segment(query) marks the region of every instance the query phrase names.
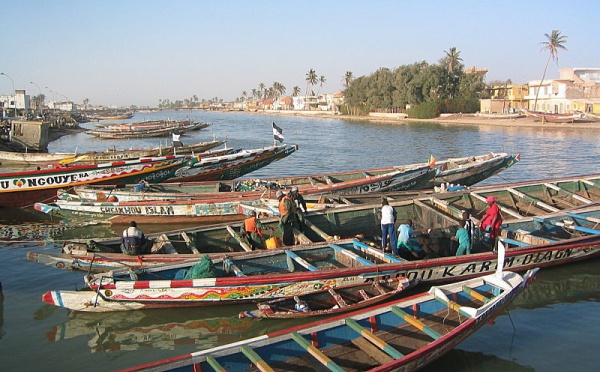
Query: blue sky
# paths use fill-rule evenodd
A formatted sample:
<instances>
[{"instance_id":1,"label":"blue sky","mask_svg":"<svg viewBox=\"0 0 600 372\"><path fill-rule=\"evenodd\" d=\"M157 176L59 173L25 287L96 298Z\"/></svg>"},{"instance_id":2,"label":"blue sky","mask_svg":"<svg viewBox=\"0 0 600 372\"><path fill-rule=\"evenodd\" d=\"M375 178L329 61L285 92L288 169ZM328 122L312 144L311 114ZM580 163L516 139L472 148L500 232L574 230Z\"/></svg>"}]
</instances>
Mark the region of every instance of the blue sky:
<instances>
[{"instance_id":1,"label":"blue sky","mask_svg":"<svg viewBox=\"0 0 600 372\"><path fill-rule=\"evenodd\" d=\"M359 1L218 1L144 0L62 1L2 0L0 18L1 49L0 70L12 78L16 89L26 89L31 96L39 93L36 82L48 99L52 99L52 91L77 103L89 98L91 104L157 106L159 99L179 100L192 97L231 100L255 89L261 82L270 87L276 81L282 83L290 95L294 86L299 86L304 94L306 73L312 68L327 80L320 92L334 92L342 89L341 81L346 71L352 71L355 77L369 74L381 67L392 68L421 61L437 63L452 46L458 49L464 65L489 69L486 81L511 79L516 84L541 78L548 54L540 51L546 34L557 28L567 37L567 50L559 52L559 64L551 62L547 76L556 79L559 68L580 67L600 67L600 1L569 1L437 1L431 0L383 1L379 0ZM13 85L6 76L0 76L0 94L9 94Z\"/></svg>"}]
</instances>

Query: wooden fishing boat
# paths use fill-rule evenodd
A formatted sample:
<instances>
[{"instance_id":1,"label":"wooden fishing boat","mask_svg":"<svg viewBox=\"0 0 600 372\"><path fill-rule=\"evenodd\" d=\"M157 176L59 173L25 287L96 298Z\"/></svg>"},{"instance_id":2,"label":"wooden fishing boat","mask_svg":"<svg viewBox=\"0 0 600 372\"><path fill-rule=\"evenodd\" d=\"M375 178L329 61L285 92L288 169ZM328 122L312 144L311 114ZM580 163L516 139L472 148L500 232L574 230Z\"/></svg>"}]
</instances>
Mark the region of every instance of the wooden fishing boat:
<instances>
[{"instance_id":1,"label":"wooden fishing boat","mask_svg":"<svg viewBox=\"0 0 600 372\"><path fill-rule=\"evenodd\" d=\"M430 189L443 184L450 184L466 186L472 186L510 167L520 161L520 154L513 155L505 153L489 153L491 154L457 158L452 158L435 162L439 170L435 178L421 188L423 189Z\"/></svg>"},{"instance_id":2,"label":"wooden fishing boat","mask_svg":"<svg viewBox=\"0 0 600 372\"><path fill-rule=\"evenodd\" d=\"M232 149L222 149L212 153L205 153L208 151L226 143L226 141L215 140L191 144L186 146L176 147L171 146L150 148L132 149L109 149L99 152L95 151L76 154L69 157L65 156L56 163L62 164L85 163L96 163L109 161L126 160L143 157L174 155L189 155L212 156L220 155L234 150Z\"/></svg>"},{"instance_id":3,"label":"wooden fishing boat","mask_svg":"<svg viewBox=\"0 0 600 372\"><path fill-rule=\"evenodd\" d=\"M187 160L182 156L169 155L165 157L143 158L138 159L89 165L65 166L36 170L0 173L0 206L22 207L31 205L38 201L48 200L54 197L58 189L91 183L106 184L129 183L137 182L141 179L145 179L151 183L164 181L173 176L178 168L200 161L198 156Z\"/></svg>"},{"instance_id":4,"label":"wooden fishing boat","mask_svg":"<svg viewBox=\"0 0 600 372\"><path fill-rule=\"evenodd\" d=\"M88 115L89 118L97 121L100 120L124 120L132 118L134 115L133 111L120 114L118 113L109 113L92 115Z\"/></svg>"},{"instance_id":5,"label":"wooden fishing boat","mask_svg":"<svg viewBox=\"0 0 600 372\"><path fill-rule=\"evenodd\" d=\"M559 123L573 123L582 119L585 118L585 114L581 113L566 113L562 114L556 113L548 113L528 110L524 110L526 115L533 117L542 121L542 122Z\"/></svg>"},{"instance_id":6,"label":"wooden fishing boat","mask_svg":"<svg viewBox=\"0 0 600 372\"><path fill-rule=\"evenodd\" d=\"M255 208L271 211L269 203L262 198L251 195L241 195L237 197L192 199L157 200L125 201L110 201L110 199L101 202L74 200L78 196L62 192L59 198L51 205L43 203L36 203L33 207L37 210L54 215L58 215L65 218L82 217L92 218L96 220L106 220L112 223L125 223L134 217L138 223L169 223L173 217L188 217L189 222L210 223L237 221L244 219L247 208Z\"/></svg>"},{"instance_id":7,"label":"wooden fishing boat","mask_svg":"<svg viewBox=\"0 0 600 372\"><path fill-rule=\"evenodd\" d=\"M7 151L0 151L0 163L19 164L41 164L56 163L66 158L77 156L77 153L50 153L28 152L23 153L19 152Z\"/></svg>"},{"instance_id":8,"label":"wooden fishing boat","mask_svg":"<svg viewBox=\"0 0 600 372\"><path fill-rule=\"evenodd\" d=\"M180 133L207 128L211 124L207 123L203 123L195 122L192 124L177 127L176 129L168 127L155 129L141 130L125 130L121 131L109 130L87 130L85 133L101 139L116 139L139 138L161 137L170 135L175 129Z\"/></svg>"},{"instance_id":9,"label":"wooden fishing boat","mask_svg":"<svg viewBox=\"0 0 600 372\"><path fill-rule=\"evenodd\" d=\"M212 258L205 257L170 265L156 265L131 273L128 269L111 271L107 273L85 275L84 279L89 289L81 291L49 291L42 296L43 301L53 305L67 308L74 311L102 312L157 308L201 306L236 303L298 296L314 292L324 287L350 286L380 279L384 274L393 275L396 271L380 271L375 264L357 255L351 241L342 241L337 244L321 244L309 247L303 246L283 250L255 252L242 256ZM203 273L201 267L208 268Z\"/></svg>"},{"instance_id":10,"label":"wooden fishing boat","mask_svg":"<svg viewBox=\"0 0 600 372\"><path fill-rule=\"evenodd\" d=\"M150 120L139 122L112 124L107 123L99 124L95 126L104 129L102 130L118 131L122 131L151 130L169 128L174 130L177 129L185 129L193 124L198 123L198 121L186 120L174 120L169 119L165 120Z\"/></svg>"},{"instance_id":11,"label":"wooden fishing boat","mask_svg":"<svg viewBox=\"0 0 600 372\"><path fill-rule=\"evenodd\" d=\"M290 155L296 151L298 147L294 145L281 145L279 146L271 146L258 149L244 150L231 154L220 156L203 158L197 163L192 166L184 167L178 170L177 174L168 181L172 182L210 181L221 180L229 180L237 178L264 167L274 162L282 159Z\"/></svg>"},{"instance_id":12,"label":"wooden fishing boat","mask_svg":"<svg viewBox=\"0 0 600 372\"><path fill-rule=\"evenodd\" d=\"M453 257L454 247L450 238L454 236L463 210L469 211L475 217L484 206L487 195L494 195L506 222L499 233L502 237L503 229L511 230L511 223L519 223L537 217L557 216L557 220L572 220L582 227L595 229L594 223L570 218L566 212L577 213L593 219L600 218L600 175L585 176L488 186L462 192L429 195L404 201L400 193L380 194L377 204L357 204L311 212L306 215L306 226L303 233L295 231L297 241L304 244L333 241L338 237L349 238L361 234L365 243L377 245L381 230L377 212L381 205L381 195L393 195L389 199L398 216L398 221L412 219L415 231L425 232L421 236L423 247L428 249L428 259L410 261L407 273L410 277L436 281L469 274L480 269L484 275L495 264L497 257L483 241L477 240L470 256ZM128 256L120 254L120 238L107 238L65 242L61 253L29 252L27 258L47 265L64 268L101 271L119 267L136 267L178 261L191 258L196 254L213 254L252 251L246 239L239 234L242 223L228 223L146 235L156 243L155 253L141 256ZM511 244L507 254L511 259L511 269L527 269L540 264L552 266L595 257L600 253L598 246L599 239L595 234L572 230L570 234L558 236L553 230L565 230L561 226L539 232L537 241L530 238L537 234L523 234L514 241L523 245ZM277 238L281 239L277 217L260 220ZM175 255L161 252L178 252Z\"/></svg>"},{"instance_id":13,"label":"wooden fishing boat","mask_svg":"<svg viewBox=\"0 0 600 372\"><path fill-rule=\"evenodd\" d=\"M500 272L480 278L430 288L428 292L354 312L347 315L341 315L224 345L130 368L123 371L189 371L210 370L223 371L268 370L287 370L378 371L415 371L437 359L453 348L499 313L532 283L538 270L532 270L522 276L511 272Z\"/></svg>"},{"instance_id":14,"label":"wooden fishing boat","mask_svg":"<svg viewBox=\"0 0 600 372\"><path fill-rule=\"evenodd\" d=\"M163 156L175 154L180 155L188 154L193 155L208 151L226 143L226 141L216 140L187 145L178 147L168 146L152 148L128 149L119 149L113 148L102 151L92 151L80 153L76 152L70 153L39 153L33 152L23 153L7 151L0 151L0 162L9 164L28 165L42 165L45 167L49 164L99 163L123 160L128 160L142 157ZM228 149L220 152L234 151L232 149Z\"/></svg>"},{"instance_id":15,"label":"wooden fishing boat","mask_svg":"<svg viewBox=\"0 0 600 372\"><path fill-rule=\"evenodd\" d=\"M106 195L112 196L121 201L154 200L169 200L179 198L193 198L214 197L220 194L242 195L240 193L260 195L269 190L287 189L293 186L299 187L299 192L304 195L312 195L346 193L364 193L374 191L394 191L411 189L415 187L421 187L440 171L428 165L420 167L409 167L409 171L400 166L390 171L368 170L335 173L320 175L242 180L203 182L169 182L151 187L141 191L133 191L133 185L124 185L119 188L108 189L104 187L78 187L73 190L81 198L87 200L106 200ZM204 158L205 164L215 164L213 160ZM238 155L232 155L228 157L237 162ZM198 167L203 167L201 161ZM216 163L222 162L218 158Z\"/></svg>"},{"instance_id":16,"label":"wooden fishing boat","mask_svg":"<svg viewBox=\"0 0 600 372\"><path fill-rule=\"evenodd\" d=\"M335 289L328 288L317 292L291 298L281 299L258 303L258 309L239 312L239 318L301 318L313 316L329 315L361 309L389 300L411 286L415 285L417 281L412 282L402 277L377 281L356 286L344 287L339 287Z\"/></svg>"}]
</instances>

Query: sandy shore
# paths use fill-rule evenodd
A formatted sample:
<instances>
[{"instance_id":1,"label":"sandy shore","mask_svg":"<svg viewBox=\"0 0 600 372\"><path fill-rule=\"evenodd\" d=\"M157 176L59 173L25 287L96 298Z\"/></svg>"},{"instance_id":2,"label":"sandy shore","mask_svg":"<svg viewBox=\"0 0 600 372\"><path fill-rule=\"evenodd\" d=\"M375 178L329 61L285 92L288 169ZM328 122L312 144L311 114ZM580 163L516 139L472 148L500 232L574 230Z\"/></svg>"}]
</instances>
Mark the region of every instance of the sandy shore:
<instances>
[{"instance_id":1,"label":"sandy shore","mask_svg":"<svg viewBox=\"0 0 600 372\"><path fill-rule=\"evenodd\" d=\"M403 119L391 117L349 116L343 116L330 114L310 112L309 113L293 111L273 110L261 110L256 112L242 112L254 114L290 116L298 116L328 118L334 118L346 120L368 121L375 123L393 123L404 124L412 122L421 122L436 123L450 125L481 125L490 126L544 128L562 128L591 129L600 129L600 120L593 118L588 118L572 123L543 123L532 117L527 117L508 119L478 117L473 114L459 114L430 119Z\"/></svg>"}]
</instances>

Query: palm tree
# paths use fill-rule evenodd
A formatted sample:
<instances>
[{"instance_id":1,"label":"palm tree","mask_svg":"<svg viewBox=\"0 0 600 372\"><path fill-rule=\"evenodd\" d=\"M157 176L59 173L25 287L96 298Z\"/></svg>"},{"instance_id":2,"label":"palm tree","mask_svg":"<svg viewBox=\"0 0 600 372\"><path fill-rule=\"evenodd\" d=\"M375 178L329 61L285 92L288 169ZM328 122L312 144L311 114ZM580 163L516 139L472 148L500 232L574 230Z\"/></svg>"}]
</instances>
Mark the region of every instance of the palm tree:
<instances>
[{"instance_id":1,"label":"palm tree","mask_svg":"<svg viewBox=\"0 0 600 372\"><path fill-rule=\"evenodd\" d=\"M353 73L350 71L346 71L346 72L343 78L342 79L342 85L347 89L352 81L353 79L354 81Z\"/></svg>"},{"instance_id":2,"label":"palm tree","mask_svg":"<svg viewBox=\"0 0 600 372\"><path fill-rule=\"evenodd\" d=\"M299 95L301 91L299 87L300 86L294 86L293 89L292 96L295 97Z\"/></svg>"},{"instance_id":3,"label":"palm tree","mask_svg":"<svg viewBox=\"0 0 600 372\"><path fill-rule=\"evenodd\" d=\"M459 64L462 60L460 57L460 52L455 48L457 47L452 47L447 51L443 51L447 54L446 55L447 68L450 74L453 74L457 68L458 68Z\"/></svg>"},{"instance_id":4,"label":"palm tree","mask_svg":"<svg viewBox=\"0 0 600 372\"><path fill-rule=\"evenodd\" d=\"M561 35L560 30L553 30L551 35L545 34L547 41L541 42L540 44L544 45L540 51L548 50L549 52L548 60L547 60L540 85L537 90L533 110L535 111L536 109L539 92L543 83L546 74L550 59L554 60L558 63L558 49L568 50L564 45L567 41L567 36Z\"/></svg>"},{"instance_id":5,"label":"palm tree","mask_svg":"<svg viewBox=\"0 0 600 372\"><path fill-rule=\"evenodd\" d=\"M326 80L325 76L321 75L319 78L319 89L317 93L317 97L318 96L320 92L320 87L321 89L323 85L326 81Z\"/></svg>"},{"instance_id":6,"label":"palm tree","mask_svg":"<svg viewBox=\"0 0 600 372\"><path fill-rule=\"evenodd\" d=\"M312 86L316 84L318 82L317 75L314 69L311 68L307 74L306 73L307 88L306 92L306 96L308 96L310 91L312 91ZM310 85L310 90L309 88Z\"/></svg>"}]
</instances>

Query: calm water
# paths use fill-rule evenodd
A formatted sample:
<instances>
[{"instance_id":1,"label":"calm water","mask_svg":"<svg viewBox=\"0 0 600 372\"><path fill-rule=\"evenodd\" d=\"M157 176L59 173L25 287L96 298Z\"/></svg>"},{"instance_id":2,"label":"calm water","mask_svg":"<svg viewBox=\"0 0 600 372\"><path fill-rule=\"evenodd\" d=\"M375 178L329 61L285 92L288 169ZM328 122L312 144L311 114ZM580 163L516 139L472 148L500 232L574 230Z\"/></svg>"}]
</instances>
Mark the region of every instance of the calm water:
<instances>
[{"instance_id":1,"label":"calm water","mask_svg":"<svg viewBox=\"0 0 600 372\"><path fill-rule=\"evenodd\" d=\"M0 281L4 289L0 299L0 370L21 371L41 369L68 371L102 371L113 370L215 346L287 327L295 321L254 321L237 319L237 313L248 306L169 310L160 310L107 314L69 314L66 310L44 305L39 298L45 291L53 289L78 289L84 286L82 273L56 270L27 261L24 255L31 250L55 250L61 240L76 237L112 236L118 233L105 226L66 226L26 211L0 210ZM230 147L256 148L272 144L271 122L275 121L283 130L287 143L300 145L299 152L250 175L256 177L292 175L378 167L427 161L430 155L440 158L475 155L490 152L521 153L522 162L484 183L492 183L594 173L598 173L598 157L600 153L600 131L587 130L458 126L418 123L397 125L348 122L334 118L330 119L199 112L175 111L152 114L138 114L131 121L169 117L175 119L191 118L213 123L213 127L181 137L185 143L210 140L214 136L227 139ZM537 281L491 326L485 326L427 370L483 371L531 371L596 370L600 360L596 347L600 345L600 327L595 317L600 311L600 272L597 260L542 270ZM118 148L158 146L160 139L101 141L81 133L59 139L49 145L51 151L102 150L113 145ZM82 124L91 129L94 123Z\"/></svg>"}]
</instances>

